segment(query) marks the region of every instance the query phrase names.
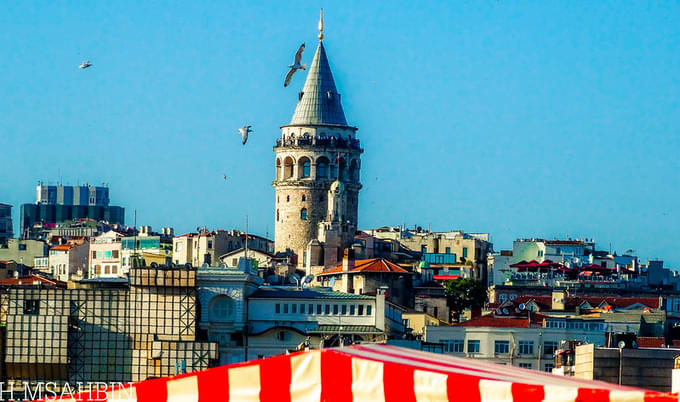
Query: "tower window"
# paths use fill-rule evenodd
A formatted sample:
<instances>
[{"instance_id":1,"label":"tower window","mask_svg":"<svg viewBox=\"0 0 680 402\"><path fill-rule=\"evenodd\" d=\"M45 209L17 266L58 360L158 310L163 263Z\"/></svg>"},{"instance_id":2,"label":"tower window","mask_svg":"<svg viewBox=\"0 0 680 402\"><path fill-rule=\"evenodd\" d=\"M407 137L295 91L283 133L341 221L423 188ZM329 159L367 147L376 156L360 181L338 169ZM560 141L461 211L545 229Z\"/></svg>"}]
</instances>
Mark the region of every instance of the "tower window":
<instances>
[{"instance_id":1,"label":"tower window","mask_svg":"<svg viewBox=\"0 0 680 402\"><path fill-rule=\"evenodd\" d=\"M279 215L279 211L277 208L276 215L276 220L279 221L280 213Z\"/></svg>"},{"instance_id":2,"label":"tower window","mask_svg":"<svg viewBox=\"0 0 680 402\"><path fill-rule=\"evenodd\" d=\"M290 201L290 197L291 196L287 195L286 200L288 203Z\"/></svg>"},{"instance_id":3,"label":"tower window","mask_svg":"<svg viewBox=\"0 0 680 402\"><path fill-rule=\"evenodd\" d=\"M309 158L305 157L304 157L299 160L298 165L300 178L308 178L310 177L310 173L311 163Z\"/></svg>"},{"instance_id":4,"label":"tower window","mask_svg":"<svg viewBox=\"0 0 680 402\"><path fill-rule=\"evenodd\" d=\"M301 198L301 199L303 202L306 201L306 195L303 194Z\"/></svg>"},{"instance_id":5,"label":"tower window","mask_svg":"<svg viewBox=\"0 0 680 402\"><path fill-rule=\"evenodd\" d=\"M317 178L326 178L328 174L328 170L329 162L327 158L323 157L322 157L317 160L316 167L316 173Z\"/></svg>"},{"instance_id":6,"label":"tower window","mask_svg":"<svg viewBox=\"0 0 680 402\"><path fill-rule=\"evenodd\" d=\"M306 208L302 208L300 214L301 220L307 220L308 217L307 210Z\"/></svg>"}]
</instances>

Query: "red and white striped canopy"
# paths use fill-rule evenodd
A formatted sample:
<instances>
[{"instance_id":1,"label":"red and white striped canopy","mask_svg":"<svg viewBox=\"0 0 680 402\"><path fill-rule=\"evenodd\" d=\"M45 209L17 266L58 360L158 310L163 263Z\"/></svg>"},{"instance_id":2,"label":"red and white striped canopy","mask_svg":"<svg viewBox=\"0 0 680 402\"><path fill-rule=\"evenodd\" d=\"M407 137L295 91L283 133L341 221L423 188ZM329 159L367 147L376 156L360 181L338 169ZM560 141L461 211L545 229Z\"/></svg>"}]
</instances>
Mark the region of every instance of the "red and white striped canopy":
<instances>
[{"instance_id":1,"label":"red and white striped canopy","mask_svg":"<svg viewBox=\"0 0 680 402\"><path fill-rule=\"evenodd\" d=\"M343 348L316 350L285 355L214 368L199 372L172 377L143 381L126 388L111 390L106 393L108 401L161 401L166 402L243 401L435 401L616 401L624 402L651 401L678 401L678 394L666 394L595 381L582 380L469 359L459 358L384 345L363 345Z\"/></svg>"}]
</instances>

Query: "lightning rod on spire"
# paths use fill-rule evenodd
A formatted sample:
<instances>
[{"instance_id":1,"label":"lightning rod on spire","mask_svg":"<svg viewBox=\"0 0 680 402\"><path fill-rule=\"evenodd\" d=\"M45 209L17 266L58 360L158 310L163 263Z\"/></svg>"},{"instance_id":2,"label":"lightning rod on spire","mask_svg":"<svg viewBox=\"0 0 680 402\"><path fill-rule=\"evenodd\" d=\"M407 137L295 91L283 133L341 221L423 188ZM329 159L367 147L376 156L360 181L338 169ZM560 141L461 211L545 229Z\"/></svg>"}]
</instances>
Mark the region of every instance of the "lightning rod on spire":
<instances>
[{"instance_id":1,"label":"lightning rod on spire","mask_svg":"<svg viewBox=\"0 0 680 402\"><path fill-rule=\"evenodd\" d=\"M318 25L319 34L318 36L319 40L323 40L324 35L323 34L323 8L321 8L320 15L320 19Z\"/></svg>"}]
</instances>

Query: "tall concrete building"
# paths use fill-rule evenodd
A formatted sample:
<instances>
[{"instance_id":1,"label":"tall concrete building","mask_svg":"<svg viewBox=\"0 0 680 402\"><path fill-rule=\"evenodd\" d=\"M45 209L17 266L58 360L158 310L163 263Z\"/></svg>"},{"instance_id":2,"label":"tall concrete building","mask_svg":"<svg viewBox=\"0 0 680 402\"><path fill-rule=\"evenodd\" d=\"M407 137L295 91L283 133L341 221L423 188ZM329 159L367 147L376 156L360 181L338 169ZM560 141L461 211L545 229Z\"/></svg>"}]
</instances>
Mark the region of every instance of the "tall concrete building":
<instances>
[{"instance_id":1,"label":"tall concrete building","mask_svg":"<svg viewBox=\"0 0 680 402\"><path fill-rule=\"evenodd\" d=\"M12 237L13 233L12 215L11 211L12 209L12 205L0 203L0 245L4 245L7 244L8 239Z\"/></svg>"},{"instance_id":2,"label":"tall concrete building","mask_svg":"<svg viewBox=\"0 0 680 402\"><path fill-rule=\"evenodd\" d=\"M42 229L53 227L57 224L76 219L88 218L97 221L104 221L114 224L124 225L124 208L109 205L109 188L104 186L62 186L46 185L41 183L36 188L36 204L21 204L21 226L22 236L39 237L39 234L30 231L36 223L42 223Z\"/></svg>"},{"instance_id":3,"label":"tall concrete building","mask_svg":"<svg viewBox=\"0 0 680 402\"><path fill-rule=\"evenodd\" d=\"M351 244L357 225L358 197L361 188L360 177L361 155L363 151L356 136L357 128L348 124L341 103L341 97L336 88L323 42L322 32L313 59L309 66L304 86L297 96L297 104L290 123L281 127L281 138L277 139L274 148L276 155L276 175L273 185L276 191L275 248L277 252L290 251L297 255L298 267L309 264L306 253L311 241L319 241L333 246L333 258L320 258L321 262L328 259L328 266L342 258L342 250Z\"/></svg>"}]
</instances>

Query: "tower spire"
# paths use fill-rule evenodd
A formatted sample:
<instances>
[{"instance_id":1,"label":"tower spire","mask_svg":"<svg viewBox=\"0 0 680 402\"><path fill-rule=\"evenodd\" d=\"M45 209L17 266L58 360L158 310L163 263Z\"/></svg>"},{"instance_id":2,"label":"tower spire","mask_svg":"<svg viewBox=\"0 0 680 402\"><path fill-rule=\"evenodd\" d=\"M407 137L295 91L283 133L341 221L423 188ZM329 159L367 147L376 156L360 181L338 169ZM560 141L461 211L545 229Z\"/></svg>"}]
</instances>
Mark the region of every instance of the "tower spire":
<instances>
[{"instance_id":1,"label":"tower spire","mask_svg":"<svg viewBox=\"0 0 680 402\"><path fill-rule=\"evenodd\" d=\"M323 40L324 35L323 34L323 8L321 8L320 13L320 19L318 25L319 34L318 37L320 41Z\"/></svg>"}]
</instances>

